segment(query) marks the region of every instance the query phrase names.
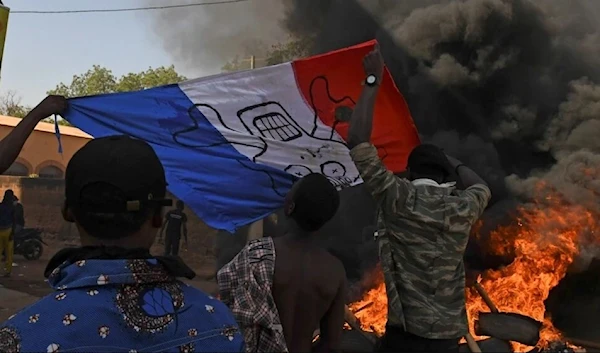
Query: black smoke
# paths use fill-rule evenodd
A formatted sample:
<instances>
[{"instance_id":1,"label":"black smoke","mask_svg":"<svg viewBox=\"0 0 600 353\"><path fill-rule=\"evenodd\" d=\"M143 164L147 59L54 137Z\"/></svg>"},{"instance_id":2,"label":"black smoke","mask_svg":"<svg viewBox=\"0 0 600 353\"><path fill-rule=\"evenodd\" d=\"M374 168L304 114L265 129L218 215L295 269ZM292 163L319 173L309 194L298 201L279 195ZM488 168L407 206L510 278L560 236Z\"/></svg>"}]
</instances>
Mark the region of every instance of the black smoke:
<instances>
[{"instance_id":1,"label":"black smoke","mask_svg":"<svg viewBox=\"0 0 600 353\"><path fill-rule=\"evenodd\" d=\"M182 68L189 77L202 76L218 73L225 63L236 58L243 62L244 67L249 68L248 58L253 55L258 59L257 65L264 65L263 57L272 44L286 40L288 35L279 24L283 17L283 3L278 0L259 0L171 9L150 13L150 20L152 30L166 51L172 55L179 68ZM165 4L165 0L143 0L150 6L161 6ZM178 4L200 3L196 0L178 0Z\"/></svg>"},{"instance_id":2,"label":"black smoke","mask_svg":"<svg viewBox=\"0 0 600 353\"><path fill-rule=\"evenodd\" d=\"M573 8L569 9L551 1L540 2L488 0L458 1L367 1L363 2L339 0L311 1L296 0L287 4L285 27L297 36L309 36L315 39L312 53L320 53L376 38L381 42L387 65L408 102L415 122L424 139L441 145L448 151L472 166L493 184L496 197L505 198L504 177L513 174L526 178L533 170L547 168L557 162L551 146L540 146L545 143L555 144L553 128L556 124L561 104L569 99L575 81L586 77L592 82L596 82L600 73L595 62L599 47L578 42L598 33L596 24L585 20L588 7L599 8L595 2L569 2ZM567 135L577 126L567 126ZM553 13L550 3L558 7Z\"/></svg>"},{"instance_id":3,"label":"black smoke","mask_svg":"<svg viewBox=\"0 0 600 353\"><path fill-rule=\"evenodd\" d=\"M283 0L281 11L256 0L246 3L254 10L244 12L243 24L251 20L260 28L278 23L283 34L314 40L309 52L317 54L345 47L375 38L380 42L386 63L406 100L423 140L437 144L475 170L490 184L494 195L493 203L484 216L484 232L513 219L512 215L517 206L539 199L537 186L542 181L569 202L600 213L600 176L600 74L600 33L599 28L600 2L593 0L471 0L459 1L389 0ZM336 217L321 233L322 242L344 262L350 276L357 278L376 261L376 248L372 239L374 208L365 190L359 187L343 192L341 209ZM170 42L167 47L174 48L175 59L193 65L202 65L203 52L199 48L183 49L197 37L202 42L201 25L192 21L169 27L163 24L161 38ZM256 37L249 27L238 28L235 15L226 20L235 42ZM598 253L597 248L585 247L579 263L587 264ZM487 266L478 255L477 244L471 245L470 264ZM285 228L280 226L272 235L280 234ZM268 43L272 37L267 35L264 39ZM213 38L213 33L206 33L207 38Z\"/></svg>"}]
</instances>

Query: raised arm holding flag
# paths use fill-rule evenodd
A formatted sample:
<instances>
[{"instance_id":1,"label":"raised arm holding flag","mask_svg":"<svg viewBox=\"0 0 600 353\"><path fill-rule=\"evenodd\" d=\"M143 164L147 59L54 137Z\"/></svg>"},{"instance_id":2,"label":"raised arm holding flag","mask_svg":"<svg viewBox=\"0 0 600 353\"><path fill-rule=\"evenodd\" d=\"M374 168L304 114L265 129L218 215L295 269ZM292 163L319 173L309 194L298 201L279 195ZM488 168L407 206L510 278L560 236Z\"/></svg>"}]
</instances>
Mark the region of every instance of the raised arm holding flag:
<instances>
[{"instance_id":1,"label":"raised arm holding flag","mask_svg":"<svg viewBox=\"0 0 600 353\"><path fill-rule=\"evenodd\" d=\"M375 112L379 89L377 85L381 72L385 72L383 60L377 47L364 58L366 82L350 121L348 145L351 149L350 154L365 185L377 205L378 219L376 237L379 247L379 256L384 276L388 301L388 315L385 334L381 341L380 352L459 352L459 338L468 334L465 300L465 270L463 258L472 225L476 222L489 202L492 193L482 180L464 190L456 188L456 174L467 168L460 164L452 163L440 148L427 144L421 144L413 148L408 157L408 178L400 178L381 160L371 137L374 120L381 119Z\"/></svg>"},{"instance_id":2,"label":"raised arm holding flag","mask_svg":"<svg viewBox=\"0 0 600 353\"><path fill-rule=\"evenodd\" d=\"M12 164L16 160L26 141L40 121L52 115L59 115L64 113L67 103L65 97L52 95L47 97L26 115L18 125L5 137L0 142L0 173L4 173Z\"/></svg>"}]
</instances>

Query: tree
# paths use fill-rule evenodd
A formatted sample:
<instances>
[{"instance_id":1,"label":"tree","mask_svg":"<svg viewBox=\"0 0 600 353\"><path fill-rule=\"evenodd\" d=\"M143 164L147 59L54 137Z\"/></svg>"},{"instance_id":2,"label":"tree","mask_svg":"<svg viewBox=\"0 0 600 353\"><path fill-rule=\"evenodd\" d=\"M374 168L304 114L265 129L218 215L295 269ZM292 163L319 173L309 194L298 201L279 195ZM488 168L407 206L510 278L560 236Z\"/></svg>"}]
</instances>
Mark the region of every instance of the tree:
<instances>
[{"instance_id":1,"label":"tree","mask_svg":"<svg viewBox=\"0 0 600 353\"><path fill-rule=\"evenodd\" d=\"M174 65L167 67L161 67L154 69L150 68L145 71L138 73L130 73L121 77L117 82L115 90L117 92L123 92L139 90L181 82L187 79L187 78L178 74L175 70Z\"/></svg>"},{"instance_id":2,"label":"tree","mask_svg":"<svg viewBox=\"0 0 600 353\"><path fill-rule=\"evenodd\" d=\"M67 97L77 97L109 93L133 91L180 82L187 79L183 76L179 75L175 70L174 66L153 68L148 68L147 70L136 73L129 73L118 78L108 69L99 65L94 65L91 69L80 75L74 75L70 84L60 83L54 89L47 92L47 94L61 95ZM58 125L71 126L69 122L63 119L58 119ZM49 123L54 123L54 118L51 117L43 120Z\"/></svg>"},{"instance_id":3,"label":"tree","mask_svg":"<svg viewBox=\"0 0 600 353\"><path fill-rule=\"evenodd\" d=\"M7 116L22 118L27 114L30 109L27 107L21 104L21 97L14 91L10 90L0 97L0 114Z\"/></svg>"},{"instance_id":4,"label":"tree","mask_svg":"<svg viewBox=\"0 0 600 353\"><path fill-rule=\"evenodd\" d=\"M108 69L98 65L94 65L91 69L80 75L74 75L70 84L60 83L52 90L46 93L53 94L62 95L66 97L75 97L120 92L140 90L158 86L176 83L186 80L184 76L179 75L175 70L174 66L153 68L137 73L129 73L118 78Z\"/></svg>"},{"instance_id":5,"label":"tree","mask_svg":"<svg viewBox=\"0 0 600 353\"><path fill-rule=\"evenodd\" d=\"M273 45L267 54L266 62L267 66L274 65L295 60L310 55L309 51L313 41L309 38L302 38L300 39L292 39L285 43L280 43Z\"/></svg>"},{"instance_id":6,"label":"tree","mask_svg":"<svg viewBox=\"0 0 600 353\"><path fill-rule=\"evenodd\" d=\"M240 60L239 56L236 56L236 57L222 66L221 70L224 72L232 72L249 69L249 65L242 65L246 62Z\"/></svg>"},{"instance_id":7,"label":"tree","mask_svg":"<svg viewBox=\"0 0 600 353\"><path fill-rule=\"evenodd\" d=\"M48 92L48 94L61 95L67 97L71 97L84 96L105 93L114 92L116 85L116 79L111 70L102 67L98 65L94 65L92 68L82 75L74 75L72 81L68 86L62 82L57 85L55 89Z\"/></svg>"},{"instance_id":8,"label":"tree","mask_svg":"<svg viewBox=\"0 0 600 353\"><path fill-rule=\"evenodd\" d=\"M255 59L263 64L263 66L268 66L275 65L287 62L308 56L313 42L312 38L300 38L290 37L289 41L282 43L278 43L272 46L266 53L264 58ZM240 60L238 55L234 59L226 63L222 68L222 72L230 72L251 69L247 59Z\"/></svg>"},{"instance_id":9,"label":"tree","mask_svg":"<svg viewBox=\"0 0 600 353\"><path fill-rule=\"evenodd\" d=\"M25 106L21 104L21 97L14 91L10 90L5 94L0 97L0 114L2 115L15 117L20 118L24 118L32 108ZM69 122L63 119L59 119L58 124L65 126L72 126ZM50 118L43 119L42 121L54 124L54 118L48 117Z\"/></svg>"}]
</instances>

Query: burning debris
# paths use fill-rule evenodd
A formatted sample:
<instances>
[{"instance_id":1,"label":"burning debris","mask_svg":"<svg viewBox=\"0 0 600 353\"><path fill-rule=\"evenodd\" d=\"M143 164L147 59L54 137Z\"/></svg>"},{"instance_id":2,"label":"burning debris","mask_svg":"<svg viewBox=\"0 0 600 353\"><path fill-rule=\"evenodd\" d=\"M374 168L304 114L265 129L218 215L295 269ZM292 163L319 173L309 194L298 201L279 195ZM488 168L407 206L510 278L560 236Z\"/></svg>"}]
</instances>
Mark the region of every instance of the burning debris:
<instances>
[{"instance_id":1,"label":"burning debris","mask_svg":"<svg viewBox=\"0 0 600 353\"><path fill-rule=\"evenodd\" d=\"M548 349L553 343L565 340L547 315L544 303L550 292L566 274L569 267L581 249L599 240L587 235L597 233L599 229L597 214L582 205L571 204L557 195L548 194L539 205L521 209L517 217L518 222L510 226L501 227L491 233L486 245L487 252L511 256L515 259L508 265L500 269L485 271L474 285L467 290L467 308L470 321L470 331L476 334L476 339L483 339L487 336L509 341L513 341L512 348L519 352L529 350L528 346L536 346L542 349ZM371 331L379 335L384 334L387 311L387 300L382 274L378 270L375 276L380 276L378 286L366 292L363 298L349 306L355 311L363 330ZM544 185L539 185L540 189L539 194L544 194ZM358 313L357 308L366 308ZM509 314L500 314L499 309L504 312Z\"/></svg>"}]
</instances>

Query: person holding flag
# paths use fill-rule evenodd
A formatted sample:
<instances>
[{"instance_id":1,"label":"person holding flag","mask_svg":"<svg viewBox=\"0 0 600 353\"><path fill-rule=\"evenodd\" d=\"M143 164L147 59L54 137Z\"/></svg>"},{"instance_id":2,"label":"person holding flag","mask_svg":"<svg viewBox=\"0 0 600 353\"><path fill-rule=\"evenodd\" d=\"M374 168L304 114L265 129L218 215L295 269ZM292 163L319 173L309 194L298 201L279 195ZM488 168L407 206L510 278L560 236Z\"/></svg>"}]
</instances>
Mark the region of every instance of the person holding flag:
<instances>
[{"instance_id":1,"label":"person holding flag","mask_svg":"<svg viewBox=\"0 0 600 353\"><path fill-rule=\"evenodd\" d=\"M491 198L491 192L486 183L471 170L455 159L450 158L437 146L426 144L417 145L408 156L408 178L400 178L388 169L380 159L376 147L371 143L374 109L380 85L384 77L384 62L378 46L364 58L363 66L366 74L365 85L351 117L348 135L348 145L353 160L378 209L378 229L376 236L388 299L388 318L385 334L381 341L380 352L459 352L459 339L469 333L466 312L464 255L472 226L480 217ZM458 180L467 188L463 190L456 187Z\"/></svg>"}]
</instances>

